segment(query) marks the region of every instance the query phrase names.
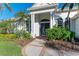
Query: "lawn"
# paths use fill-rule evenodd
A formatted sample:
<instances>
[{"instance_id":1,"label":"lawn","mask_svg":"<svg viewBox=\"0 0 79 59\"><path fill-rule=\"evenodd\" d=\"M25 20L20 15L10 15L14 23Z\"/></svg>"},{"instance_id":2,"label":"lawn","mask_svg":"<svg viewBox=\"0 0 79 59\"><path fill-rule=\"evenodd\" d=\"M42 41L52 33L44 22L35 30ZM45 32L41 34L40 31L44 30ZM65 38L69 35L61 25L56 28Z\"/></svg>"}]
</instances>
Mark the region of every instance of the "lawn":
<instances>
[{"instance_id":1,"label":"lawn","mask_svg":"<svg viewBox=\"0 0 79 59\"><path fill-rule=\"evenodd\" d=\"M19 45L14 41L12 41L0 40L0 56L20 56L21 54L21 46Z\"/></svg>"}]
</instances>

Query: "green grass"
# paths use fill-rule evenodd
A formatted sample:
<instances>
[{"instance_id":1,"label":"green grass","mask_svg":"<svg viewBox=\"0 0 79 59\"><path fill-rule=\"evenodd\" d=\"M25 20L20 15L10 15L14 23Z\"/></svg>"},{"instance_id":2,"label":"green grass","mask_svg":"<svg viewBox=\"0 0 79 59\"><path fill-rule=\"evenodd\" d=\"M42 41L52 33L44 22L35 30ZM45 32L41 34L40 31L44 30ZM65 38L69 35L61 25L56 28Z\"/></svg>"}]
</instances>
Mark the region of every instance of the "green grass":
<instances>
[{"instance_id":1,"label":"green grass","mask_svg":"<svg viewBox=\"0 0 79 59\"><path fill-rule=\"evenodd\" d=\"M10 41L0 40L0 56L20 56L21 54L21 47L13 41Z\"/></svg>"}]
</instances>

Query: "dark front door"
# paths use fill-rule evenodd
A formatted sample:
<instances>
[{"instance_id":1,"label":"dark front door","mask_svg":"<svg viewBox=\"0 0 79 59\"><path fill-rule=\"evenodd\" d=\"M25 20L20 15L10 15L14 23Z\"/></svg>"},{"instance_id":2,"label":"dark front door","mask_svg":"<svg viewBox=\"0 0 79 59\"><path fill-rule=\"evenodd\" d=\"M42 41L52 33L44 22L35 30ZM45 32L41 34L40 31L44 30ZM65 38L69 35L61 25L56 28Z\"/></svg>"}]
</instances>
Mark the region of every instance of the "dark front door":
<instances>
[{"instance_id":1,"label":"dark front door","mask_svg":"<svg viewBox=\"0 0 79 59\"><path fill-rule=\"evenodd\" d=\"M50 27L49 23L41 23L40 26L41 26L40 29L40 35L42 36L46 35L45 34L46 29Z\"/></svg>"}]
</instances>

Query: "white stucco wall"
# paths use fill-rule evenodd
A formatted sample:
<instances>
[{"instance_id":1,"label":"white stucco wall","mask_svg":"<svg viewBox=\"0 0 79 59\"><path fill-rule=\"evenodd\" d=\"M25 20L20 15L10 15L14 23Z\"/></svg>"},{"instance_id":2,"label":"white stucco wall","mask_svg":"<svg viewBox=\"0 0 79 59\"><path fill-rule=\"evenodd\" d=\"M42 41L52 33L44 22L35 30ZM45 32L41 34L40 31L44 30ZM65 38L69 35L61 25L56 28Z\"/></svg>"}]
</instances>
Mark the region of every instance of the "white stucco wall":
<instances>
[{"instance_id":1,"label":"white stucco wall","mask_svg":"<svg viewBox=\"0 0 79 59\"><path fill-rule=\"evenodd\" d=\"M70 20L70 30L74 32L75 32L75 21L74 20Z\"/></svg>"},{"instance_id":2,"label":"white stucco wall","mask_svg":"<svg viewBox=\"0 0 79 59\"><path fill-rule=\"evenodd\" d=\"M14 31L18 30L21 31L22 30L27 31L26 22L25 21L17 22L19 21L15 22L15 27Z\"/></svg>"},{"instance_id":3,"label":"white stucco wall","mask_svg":"<svg viewBox=\"0 0 79 59\"><path fill-rule=\"evenodd\" d=\"M77 35L75 35L78 39L79 37L79 18L75 20L75 34Z\"/></svg>"},{"instance_id":4,"label":"white stucco wall","mask_svg":"<svg viewBox=\"0 0 79 59\"><path fill-rule=\"evenodd\" d=\"M35 14L31 14L31 35L34 39L35 37Z\"/></svg>"},{"instance_id":5,"label":"white stucco wall","mask_svg":"<svg viewBox=\"0 0 79 59\"><path fill-rule=\"evenodd\" d=\"M39 36L40 34L40 28L39 19L39 15L37 13L35 16L35 36Z\"/></svg>"}]
</instances>

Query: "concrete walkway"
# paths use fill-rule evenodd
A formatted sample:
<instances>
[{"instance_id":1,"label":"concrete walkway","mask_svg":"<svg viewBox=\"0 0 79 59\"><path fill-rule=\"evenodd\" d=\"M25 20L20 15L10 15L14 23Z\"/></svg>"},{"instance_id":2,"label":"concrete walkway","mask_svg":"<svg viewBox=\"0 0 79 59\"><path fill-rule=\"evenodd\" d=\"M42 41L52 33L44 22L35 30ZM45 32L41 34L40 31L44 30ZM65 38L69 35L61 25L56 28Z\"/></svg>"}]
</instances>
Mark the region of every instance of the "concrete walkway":
<instances>
[{"instance_id":1,"label":"concrete walkway","mask_svg":"<svg viewBox=\"0 0 79 59\"><path fill-rule=\"evenodd\" d=\"M32 56L39 56L41 52L42 48L43 49L45 41L40 39L36 39L27 45L22 49L22 53L23 55Z\"/></svg>"},{"instance_id":2,"label":"concrete walkway","mask_svg":"<svg viewBox=\"0 0 79 59\"><path fill-rule=\"evenodd\" d=\"M79 56L79 51L62 51L62 52L58 50L52 48L48 48L44 46L44 43L47 42L42 39L36 39L30 43L23 48L22 50L22 54L25 56Z\"/></svg>"}]
</instances>

